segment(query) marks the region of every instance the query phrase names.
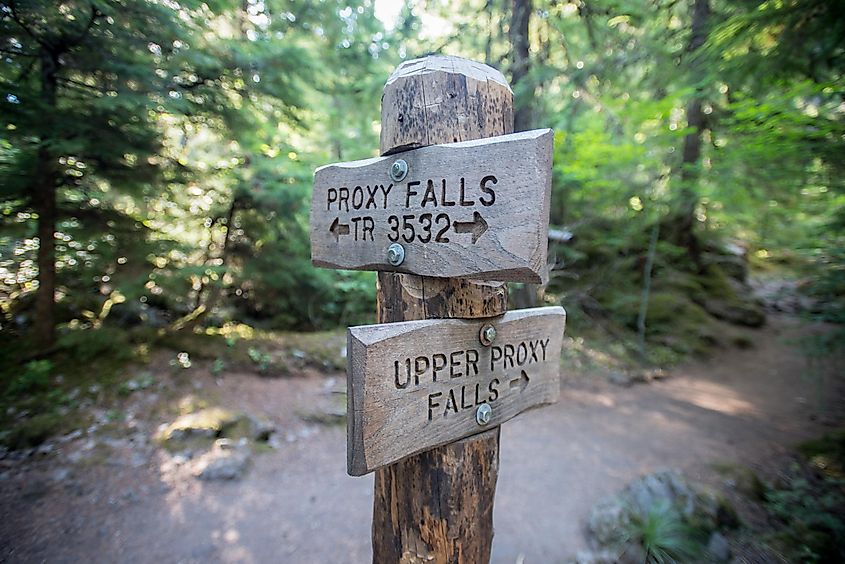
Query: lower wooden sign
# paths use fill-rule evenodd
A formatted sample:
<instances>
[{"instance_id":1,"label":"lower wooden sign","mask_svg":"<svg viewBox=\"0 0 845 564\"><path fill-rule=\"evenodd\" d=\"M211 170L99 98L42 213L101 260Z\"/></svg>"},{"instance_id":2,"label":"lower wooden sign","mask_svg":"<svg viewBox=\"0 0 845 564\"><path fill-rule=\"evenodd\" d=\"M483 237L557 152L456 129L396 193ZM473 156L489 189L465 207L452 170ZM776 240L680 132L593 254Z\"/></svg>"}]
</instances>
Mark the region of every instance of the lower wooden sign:
<instances>
[{"instance_id":1,"label":"lower wooden sign","mask_svg":"<svg viewBox=\"0 0 845 564\"><path fill-rule=\"evenodd\" d=\"M461 439L502 423L530 408L556 402L559 396L559 375L560 355L565 324L565 311L560 306L511 311L498 318L474 320L426 320L353 327L348 329L347 418L347 461L349 475L362 475L410 455Z\"/></svg>"}]
</instances>

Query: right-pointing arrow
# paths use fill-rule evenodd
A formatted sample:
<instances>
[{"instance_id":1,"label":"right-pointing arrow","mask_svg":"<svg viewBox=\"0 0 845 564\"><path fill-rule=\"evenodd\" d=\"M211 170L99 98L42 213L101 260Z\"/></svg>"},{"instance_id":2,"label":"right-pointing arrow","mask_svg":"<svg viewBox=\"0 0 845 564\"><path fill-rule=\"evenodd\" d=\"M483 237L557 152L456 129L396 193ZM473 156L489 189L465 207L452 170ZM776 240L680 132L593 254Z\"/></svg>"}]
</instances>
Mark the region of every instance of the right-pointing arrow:
<instances>
[{"instance_id":1,"label":"right-pointing arrow","mask_svg":"<svg viewBox=\"0 0 845 564\"><path fill-rule=\"evenodd\" d=\"M468 222L460 222L456 221L453 223L455 232L458 233L472 233L472 243L475 244L479 237L488 230L488 224L477 210L473 215L473 220Z\"/></svg>"},{"instance_id":2,"label":"right-pointing arrow","mask_svg":"<svg viewBox=\"0 0 845 564\"><path fill-rule=\"evenodd\" d=\"M350 232L349 224L343 224L339 223L339 218L335 218L329 229L329 230L334 236L336 241L338 241L340 235L348 235Z\"/></svg>"},{"instance_id":3,"label":"right-pointing arrow","mask_svg":"<svg viewBox=\"0 0 845 564\"><path fill-rule=\"evenodd\" d=\"M509 388L513 390L519 387L521 392L526 388L530 380L530 379L525 370L521 370L520 376L509 381Z\"/></svg>"}]
</instances>

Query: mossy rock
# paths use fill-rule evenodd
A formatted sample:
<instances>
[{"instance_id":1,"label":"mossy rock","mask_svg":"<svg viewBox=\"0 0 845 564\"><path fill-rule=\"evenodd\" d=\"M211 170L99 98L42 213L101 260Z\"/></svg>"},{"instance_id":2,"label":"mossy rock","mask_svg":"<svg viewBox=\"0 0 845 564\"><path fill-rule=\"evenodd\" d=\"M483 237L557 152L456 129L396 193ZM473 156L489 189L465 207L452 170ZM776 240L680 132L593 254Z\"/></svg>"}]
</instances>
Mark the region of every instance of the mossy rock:
<instances>
[{"instance_id":1,"label":"mossy rock","mask_svg":"<svg viewBox=\"0 0 845 564\"><path fill-rule=\"evenodd\" d=\"M237 424L241 416L237 413L220 407L211 407L180 416L163 430L158 437L161 441L180 440L198 437L217 437L222 435L225 430Z\"/></svg>"},{"instance_id":2,"label":"mossy rock","mask_svg":"<svg viewBox=\"0 0 845 564\"><path fill-rule=\"evenodd\" d=\"M723 525L723 521L735 521L735 513L728 502L703 486L689 482L675 471L666 471L644 476L630 484L618 495L604 499L592 510L588 523L588 531L599 548L612 550L619 554L638 554L637 562L645 561L646 548L651 544L664 546L668 555L670 547L677 549L672 558L680 561L696 561L692 555L703 552L704 546L709 535ZM632 560L624 557L620 562L627 562Z\"/></svg>"},{"instance_id":3,"label":"mossy rock","mask_svg":"<svg viewBox=\"0 0 845 564\"><path fill-rule=\"evenodd\" d=\"M705 293L698 303L712 316L730 323L751 327L761 327L765 322L765 313L746 287L731 280L718 265L710 265L700 277Z\"/></svg>"},{"instance_id":4,"label":"mossy rock","mask_svg":"<svg viewBox=\"0 0 845 564\"><path fill-rule=\"evenodd\" d=\"M157 439L161 444L170 450L176 450L209 444L217 438L239 439L244 438L261 441L266 441L274 430L274 426L267 420L219 407L208 407L195 412L181 415L158 434Z\"/></svg>"},{"instance_id":5,"label":"mossy rock","mask_svg":"<svg viewBox=\"0 0 845 564\"><path fill-rule=\"evenodd\" d=\"M647 335L652 339L674 351L683 354L704 354L717 340L718 331L715 323L705 310L690 300L685 295L666 292L657 292L651 295L646 321Z\"/></svg>"}]
</instances>

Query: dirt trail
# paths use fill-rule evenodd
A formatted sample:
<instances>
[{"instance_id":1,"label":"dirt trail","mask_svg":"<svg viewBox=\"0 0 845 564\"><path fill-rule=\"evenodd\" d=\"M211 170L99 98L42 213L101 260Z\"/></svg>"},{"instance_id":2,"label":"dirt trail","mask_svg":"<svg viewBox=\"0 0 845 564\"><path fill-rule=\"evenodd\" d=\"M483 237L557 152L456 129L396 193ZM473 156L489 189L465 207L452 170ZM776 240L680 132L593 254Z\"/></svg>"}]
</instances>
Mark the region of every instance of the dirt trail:
<instances>
[{"instance_id":1,"label":"dirt trail","mask_svg":"<svg viewBox=\"0 0 845 564\"><path fill-rule=\"evenodd\" d=\"M116 446L103 463L64 463L72 443L41 459L6 465L0 476L0 562L366 562L370 560L369 528L372 498L372 477L352 478L345 475L345 429L308 424L295 416L322 395L328 381L326 376L273 380L231 375L217 387L217 393L234 407L276 415L282 441L274 451L257 455L246 477L234 483L202 482L173 469L173 461L159 451L139 460L130 447ZM667 380L624 388L583 376L567 376L559 404L521 416L503 427L500 475L494 517L496 529L492 562L560 563L586 545L582 529L591 506L641 474L668 467L678 468L697 479L713 481L712 462L737 461L759 469L801 440L830 429L845 411L845 397L835 363L826 364L826 378L807 376L807 360L791 341L815 329L788 317L773 317L766 328L750 333L755 348L723 351L711 360L683 365ZM191 377L214 388L215 380L208 374Z\"/></svg>"}]
</instances>

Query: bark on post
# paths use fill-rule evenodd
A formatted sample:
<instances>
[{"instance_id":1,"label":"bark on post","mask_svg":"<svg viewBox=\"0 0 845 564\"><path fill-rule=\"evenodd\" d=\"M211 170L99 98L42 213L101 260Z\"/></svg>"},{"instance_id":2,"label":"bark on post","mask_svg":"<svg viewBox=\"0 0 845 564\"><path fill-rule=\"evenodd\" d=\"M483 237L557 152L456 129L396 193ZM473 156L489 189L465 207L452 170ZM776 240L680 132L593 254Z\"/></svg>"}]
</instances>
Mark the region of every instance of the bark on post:
<instances>
[{"instance_id":1,"label":"bark on post","mask_svg":"<svg viewBox=\"0 0 845 564\"><path fill-rule=\"evenodd\" d=\"M499 427L460 441L409 457L395 464L376 470L373 527L373 561L379 563L401 562L480 563L489 561L493 532L492 513L498 470ZM452 57L431 56L401 64L386 82L382 102L382 127L380 148L383 155L427 145L470 140L513 133L513 94L501 73L484 64ZM378 274L378 321L385 322L438 318L483 318L504 314L507 309L507 289L505 283L481 282L462 279L439 279L384 272Z\"/></svg>"}]
</instances>

